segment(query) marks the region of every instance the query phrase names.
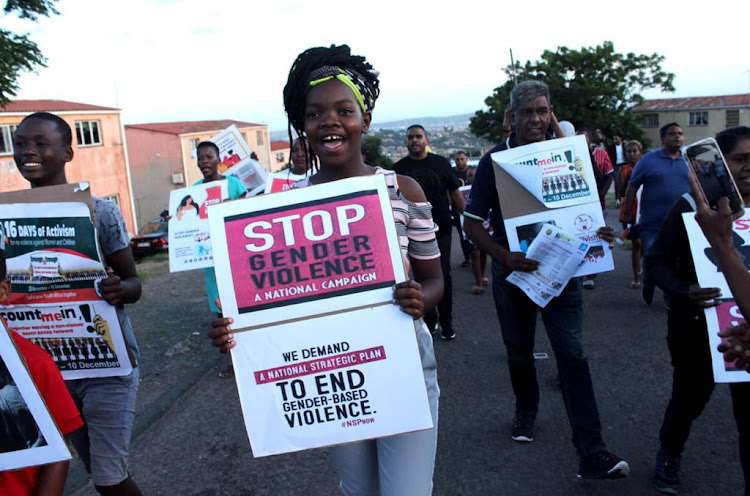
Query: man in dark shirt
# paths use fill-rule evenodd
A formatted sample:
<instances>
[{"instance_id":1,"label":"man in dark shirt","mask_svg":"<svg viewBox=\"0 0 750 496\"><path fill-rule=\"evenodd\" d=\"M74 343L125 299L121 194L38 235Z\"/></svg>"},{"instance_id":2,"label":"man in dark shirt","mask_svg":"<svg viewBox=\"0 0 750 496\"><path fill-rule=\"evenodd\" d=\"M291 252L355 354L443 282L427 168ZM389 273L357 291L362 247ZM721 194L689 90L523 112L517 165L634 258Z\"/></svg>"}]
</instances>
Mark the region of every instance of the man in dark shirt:
<instances>
[{"instance_id":1,"label":"man in dark shirt","mask_svg":"<svg viewBox=\"0 0 750 496\"><path fill-rule=\"evenodd\" d=\"M539 262L525 257L524 252L510 252L502 216L491 153L546 140L553 137L547 133L552 114L548 86L537 81L527 81L517 85L511 92L511 110L516 130L503 142L486 153L480 161L466 208L464 229L472 241L493 258L493 296L508 357L508 364L513 390L516 397L516 411L512 429L512 439L519 442L532 442L539 400L539 389L533 356L537 313L541 314L556 357L561 388L566 410L573 433L573 442L580 456L579 478L610 478L623 477L629 473L628 463L606 450L601 433L601 426L588 361L583 350L582 335L583 330L582 287L580 278L572 278L558 297L552 299L546 307L540 309L517 287L505 280L512 271L532 272L537 268ZM492 238L483 227L482 223L489 215L493 228ZM598 234L612 236L611 228L599 228Z\"/></svg>"},{"instance_id":2,"label":"man in dark shirt","mask_svg":"<svg viewBox=\"0 0 750 496\"><path fill-rule=\"evenodd\" d=\"M407 130L406 146L409 154L394 165L394 170L399 174L411 177L420 184L428 201L432 206L433 219L439 229L436 235L441 255L441 265L445 286L444 295L437 307L437 314L434 309L425 316L425 322L433 333L436 327L438 320L441 328L441 337L446 340L454 339L456 335L452 323L452 282L450 272L451 233L452 225L449 199L460 213L464 210L465 202L458 189L459 184L451 169L450 163L443 157L427 152L428 139L425 129L420 125L412 125Z\"/></svg>"}]
</instances>

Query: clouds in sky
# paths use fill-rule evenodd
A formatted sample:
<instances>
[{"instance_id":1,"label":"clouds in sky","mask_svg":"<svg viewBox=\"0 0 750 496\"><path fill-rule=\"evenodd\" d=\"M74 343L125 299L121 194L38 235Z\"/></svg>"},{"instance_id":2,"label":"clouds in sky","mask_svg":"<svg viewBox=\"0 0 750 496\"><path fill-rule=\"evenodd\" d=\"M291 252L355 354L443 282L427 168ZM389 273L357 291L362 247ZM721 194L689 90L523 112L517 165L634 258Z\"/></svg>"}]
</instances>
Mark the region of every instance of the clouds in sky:
<instances>
[{"instance_id":1,"label":"clouds in sky","mask_svg":"<svg viewBox=\"0 0 750 496\"><path fill-rule=\"evenodd\" d=\"M623 9L599 2L493 2L465 0L451 4L384 0L377 2L346 2L326 0L247 2L192 0L132 0L126 1L62 0L56 5L61 15L31 23L6 16L2 25L17 32L29 32L48 59L48 67L22 76L20 98L52 98L121 107L125 123L229 118L269 124L271 130L286 129L281 95L288 71L297 54L310 46L349 43L354 53L364 55L381 73L381 96L374 113L375 121L468 113L482 108L484 99L506 79L501 68L509 64L509 47L518 61L537 59L543 50L563 45L574 49L612 39L618 52L659 53L667 57L664 68L676 74L676 97L750 92L750 60L746 55L746 8L739 3L720 0L701 10L700 21L682 5L637 1L622 4ZM648 97L662 96L653 91Z\"/></svg>"}]
</instances>

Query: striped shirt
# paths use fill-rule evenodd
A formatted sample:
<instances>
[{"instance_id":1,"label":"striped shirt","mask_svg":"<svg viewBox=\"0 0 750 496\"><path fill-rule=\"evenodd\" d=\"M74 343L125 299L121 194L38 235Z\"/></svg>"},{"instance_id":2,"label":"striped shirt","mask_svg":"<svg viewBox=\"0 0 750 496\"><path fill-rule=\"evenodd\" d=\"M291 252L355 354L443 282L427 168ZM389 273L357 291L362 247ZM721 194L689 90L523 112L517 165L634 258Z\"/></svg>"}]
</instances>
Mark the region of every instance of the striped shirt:
<instances>
[{"instance_id":1,"label":"striped shirt","mask_svg":"<svg viewBox=\"0 0 750 496\"><path fill-rule=\"evenodd\" d=\"M402 254L416 260L427 260L438 258L440 254L435 235L438 229L432 218L431 206L429 202L414 203L404 198L398 187L397 174L393 171L383 169L378 167L375 172L384 176L387 186L398 237ZM295 183L293 188L299 188L311 185L309 177Z\"/></svg>"}]
</instances>

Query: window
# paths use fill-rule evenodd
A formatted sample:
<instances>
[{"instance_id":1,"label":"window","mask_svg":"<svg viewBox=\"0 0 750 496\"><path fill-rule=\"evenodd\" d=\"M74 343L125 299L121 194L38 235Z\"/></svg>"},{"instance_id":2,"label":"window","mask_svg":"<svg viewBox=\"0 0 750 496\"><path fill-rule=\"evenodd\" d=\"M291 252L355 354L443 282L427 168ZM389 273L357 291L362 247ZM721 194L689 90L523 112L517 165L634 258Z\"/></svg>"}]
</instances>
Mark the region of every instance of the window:
<instances>
[{"instance_id":1,"label":"window","mask_svg":"<svg viewBox=\"0 0 750 496\"><path fill-rule=\"evenodd\" d=\"M2 125L0 128L0 155L12 155L14 151L13 144L14 134L16 127L15 125Z\"/></svg>"},{"instance_id":2,"label":"window","mask_svg":"<svg viewBox=\"0 0 750 496\"><path fill-rule=\"evenodd\" d=\"M197 138L193 138L189 140L189 145L191 150L195 150L200 142L201 141Z\"/></svg>"},{"instance_id":3,"label":"window","mask_svg":"<svg viewBox=\"0 0 750 496\"><path fill-rule=\"evenodd\" d=\"M708 112L689 112L689 126L708 126Z\"/></svg>"},{"instance_id":4,"label":"window","mask_svg":"<svg viewBox=\"0 0 750 496\"><path fill-rule=\"evenodd\" d=\"M739 110L726 110L726 127L731 127L739 125Z\"/></svg>"},{"instance_id":5,"label":"window","mask_svg":"<svg viewBox=\"0 0 750 496\"><path fill-rule=\"evenodd\" d=\"M110 201L119 207L119 201L117 193L112 195L109 195L104 197L104 199Z\"/></svg>"},{"instance_id":6,"label":"window","mask_svg":"<svg viewBox=\"0 0 750 496\"><path fill-rule=\"evenodd\" d=\"M659 128L659 115L654 113L652 114L643 114L643 126L646 128Z\"/></svg>"},{"instance_id":7,"label":"window","mask_svg":"<svg viewBox=\"0 0 750 496\"><path fill-rule=\"evenodd\" d=\"M279 163L281 163L285 161L284 152L277 152L276 155L276 161Z\"/></svg>"},{"instance_id":8,"label":"window","mask_svg":"<svg viewBox=\"0 0 750 496\"><path fill-rule=\"evenodd\" d=\"M79 146L94 146L102 144L100 133L100 128L99 121L77 121L75 123L77 144Z\"/></svg>"},{"instance_id":9,"label":"window","mask_svg":"<svg viewBox=\"0 0 750 496\"><path fill-rule=\"evenodd\" d=\"M259 146L263 146L264 144L263 133L262 131L258 131L257 134L257 145Z\"/></svg>"}]
</instances>

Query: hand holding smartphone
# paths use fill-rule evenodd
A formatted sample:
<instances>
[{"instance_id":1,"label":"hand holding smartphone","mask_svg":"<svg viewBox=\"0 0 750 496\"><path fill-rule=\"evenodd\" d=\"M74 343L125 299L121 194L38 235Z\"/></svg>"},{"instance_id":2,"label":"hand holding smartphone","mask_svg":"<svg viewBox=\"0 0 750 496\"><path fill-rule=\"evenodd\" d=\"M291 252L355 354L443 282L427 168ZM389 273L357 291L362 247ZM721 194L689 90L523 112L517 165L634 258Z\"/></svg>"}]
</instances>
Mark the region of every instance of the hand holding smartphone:
<instances>
[{"instance_id":1,"label":"hand holding smartphone","mask_svg":"<svg viewBox=\"0 0 750 496\"><path fill-rule=\"evenodd\" d=\"M734 180L718 145L714 139L706 138L686 147L683 153L690 169L696 178L705 198L711 209L717 210L717 203L720 198L728 197L730 209L734 216L743 213L743 202Z\"/></svg>"}]
</instances>

